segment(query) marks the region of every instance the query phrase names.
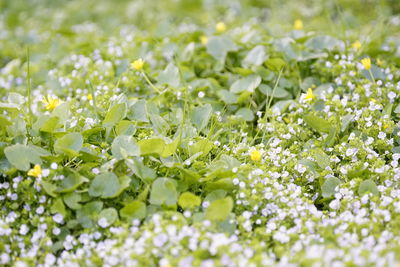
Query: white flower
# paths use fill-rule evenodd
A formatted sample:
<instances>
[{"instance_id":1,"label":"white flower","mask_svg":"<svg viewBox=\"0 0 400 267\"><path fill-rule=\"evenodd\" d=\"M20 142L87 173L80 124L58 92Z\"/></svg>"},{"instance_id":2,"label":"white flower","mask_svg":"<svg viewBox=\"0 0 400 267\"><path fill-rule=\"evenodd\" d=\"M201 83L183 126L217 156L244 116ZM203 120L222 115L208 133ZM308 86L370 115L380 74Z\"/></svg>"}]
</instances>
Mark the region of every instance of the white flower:
<instances>
[{"instance_id":1,"label":"white flower","mask_svg":"<svg viewBox=\"0 0 400 267\"><path fill-rule=\"evenodd\" d=\"M53 220L57 223L62 224L63 222L63 216L60 214L58 213L53 216Z\"/></svg>"},{"instance_id":2,"label":"white flower","mask_svg":"<svg viewBox=\"0 0 400 267\"><path fill-rule=\"evenodd\" d=\"M54 162L50 165L51 169L57 169L58 168L58 164Z\"/></svg>"},{"instance_id":3,"label":"white flower","mask_svg":"<svg viewBox=\"0 0 400 267\"><path fill-rule=\"evenodd\" d=\"M20 233L22 235L26 235L29 231L29 229L26 224L22 224L20 228L19 234Z\"/></svg>"},{"instance_id":4,"label":"white flower","mask_svg":"<svg viewBox=\"0 0 400 267\"><path fill-rule=\"evenodd\" d=\"M338 210L340 207L340 200L334 199L334 201L333 199L329 205L330 208L334 210Z\"/></svg>"},{"instance_id":5,"label":"white flower","mask_svg":"<svg viewBox=\"0 0 400 267\"><path fill-rule=\"evenodd\" d=\"M103 228L105 228L109 226L109 224L106 218L102 217L104 218L100 218L98 221L98 225Z\"/></svg>"},{"instance_id":6,"label":"white flower","mask_svg":"<svg viewBox=\"0 0 400 267\"><path fill-rule=\"evenodd\" d=\"M386 138L386 133L382 132L379 132L378 137L378 138L382 140L382 139Z\"/></svg>"}]
</instances>

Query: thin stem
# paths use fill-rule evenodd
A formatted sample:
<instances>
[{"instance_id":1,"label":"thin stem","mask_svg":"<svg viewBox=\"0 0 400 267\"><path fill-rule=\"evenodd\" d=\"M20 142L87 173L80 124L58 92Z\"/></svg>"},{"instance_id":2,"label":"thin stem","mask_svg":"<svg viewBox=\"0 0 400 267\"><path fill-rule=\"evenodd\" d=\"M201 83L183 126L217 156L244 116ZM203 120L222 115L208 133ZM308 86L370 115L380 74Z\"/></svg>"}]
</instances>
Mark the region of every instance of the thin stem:
<instances>
[{"instance_id":1,"label":"thin stem","mask_svg":"<svg viewBox=\"0 0 400 267\"><path fill-rule=\"evenodd\" d=\"M268 114L267 112L270 107L270 106L272 102L273 96L281 78L282 72L283 74L284 67L282 67L281 70L280 70L277 78L273 89L267 106L267 103L266 105L264 117L266 123ZM263 143L264 142L265 134L265 130L263 133L262 140L261 142ZM259 133L255 134L258 135L258 134Z\"/></svg>"},{"instance_id":2,"label":"thin stem","mask_svg":"<svg viewBox=\"0 0 400 267\"><path fill-rule=\"evenodd\" d=\"M282 73L284 68L282 67L279 73L276 81L271 94L268 104L266 104L264 117L266 118L267 116L267 112L270 107L271 104L273 99L273 96L280 80L281 78Z\"/></svg>"},{"instance_id":3,"label":"thin stem","mask_svg":"<svg viewBox=\"0 0 400 267\"><path fill-rule=\"evenodd\" d=\"M32 123L32 111L31 106L32 102L31 95L31 85L30 68L30 51L28 46L27 49L27 82L28 106L28 113L29 111L28 121L30 126Z\"/></svg>"},{"instance_id":4,"label":"thin stem","mask_svg":"<svg viewBox=\"0 0 400 267\"><path fill-rule=\"evenodd\" d=\"M370 68L368 71L372 79L373 83L375 83L375 79L371 70Z\"/></svg>"},{"instance_id":5,"label":"thin stem","mask_svg":"<svg viewBox=\"0 0 400 267\"><path fill-rule=\"evenodd\" d=\"M152 88L153 89L158 93L160 93L160 90L156 87L154 85L149 79L145 72L142 70L142 73L144 77L147 82Z\"/></svg>"},{"instance_id":6,"label":"thin stem","mask_svg":"<svg viewBox=\"0 0 400 267\"><path fill-rule=\"evenodd\" d=\"M93 101L93 105L95 113L96 118L96 122L98 119L98 112L97 108L96 99L95 92L92 84L90 80L88 80L90 87L90 89Z\"/></svg>"}]
</instances>

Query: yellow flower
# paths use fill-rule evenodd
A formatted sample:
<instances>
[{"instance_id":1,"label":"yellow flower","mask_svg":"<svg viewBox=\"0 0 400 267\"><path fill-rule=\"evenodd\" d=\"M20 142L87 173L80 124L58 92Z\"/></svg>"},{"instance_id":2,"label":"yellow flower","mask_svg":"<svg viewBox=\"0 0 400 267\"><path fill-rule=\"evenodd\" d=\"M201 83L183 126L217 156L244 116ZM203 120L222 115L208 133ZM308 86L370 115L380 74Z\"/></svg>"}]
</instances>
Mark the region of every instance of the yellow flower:
<instances>
[{"instance_id":1,"label":"yellow flower","mask_svg":"<svg viewBox=\"0 0 400 267\"><path fill-rule=\"evenodd\" d=\"M38 164L37 164L33 167L35 168L30 169L28 172L28 174L29 176L38 177L41 175L42 171L41 166Z\"/></svg>"},{"instance_id":2,"label":"yellow flower","mask_svg":"<svg viewBox=\"0 0 400 267\"><path fill-rule=\"evenodd\" d=\"M216 30L218 33L222 33L222 32L226 31L226 27L225 23L221 22L220 22L216 24Z\"/></svg>"},{"instance_id":3,"label":"yellow flower","mask_svg":"<svg viewBox=\"0 0 400 267\"><path fill-rule=\"evenodd\" d=\"M356 50L360 49L362 45L360 41L358 40L357 40L352 44L352 48L356 49Z\"/></svg>"},{"instance_id":4,"label":"yellow flower","mask_svg":"<svg viewBox=\"0 0 400 267\"><path fill-rule=\"evenodd\" d=\"M46 99L46 97L44 97L42 101L45 105L45 109L48 110L52 111L53 110L62 102L58 99L56 98L52 98L49 94Z\"/></svg>"},{"instance_id":5,"label":"yellow flower","mask_svg":"<svg viewBox=\"0 0 400 267\"><path fill-rule=\"evenodd\" d=\"M251 160L255 161L259 161L261 159L262 153L257 150L254 150L250 152L250 156Z\"/></svg>"},{"instance_id":6,"label":"yellow flower","mask_svg":"<svg viewBox=\"0 0 400 267\"><path fill-rule=\"evenodd\" d=\"M311 100L315 99L316 96L313 94L313 92L312 88L308 88L307 93L305 95L304 99L307 100Z\"/></svg>"},{"instance_id":7,"label":"yellow flower","mask_svg":"<svg viewBox=\"0 0 400 267\"><path fill-rule=\"evenodd\" d=\"M204 35L200 37L200 40L203 45L206 45L208 42L208 37Z\"/></svg>"},{"instance_id":8,"label":"yellow flower","mask_svg":"<svg viewBox=\"0 0 400 267\"><path fill-rule=\"evenodd\" d=\"M366 70L370 70L371 68L371 62L370 58L363 58L361 61L362 64Z\"/></svg>"},{"instance_id":9,"label":"yellow flower","mask_svg":"<svg viewBox=\"0 0 400 267\"><path fill-rule=\"evenodd\" d=\"M378 64L376 65L382 66L383 65L383 61L382 60L378 58L376 62Z\"/></svg>"},{"instance_id":10,"label":"yellow flower","mask_svg":"<svg viewBox=\"0 0 400 267\"><path fill-rule=\"evenodd\" d=\"M131 62L131 67L134 69L139 71L142 70L145 62L140 58L136 60L132 63Z\"/></svg>"},{"instance_id":11,"label":"yellow flower","mask_svg":"<svg viewBox=\"0 0 400 267\"><path fill-rule=\"evenodd\" d=\"M87 96L87 100L89 100L89 101L93 99L93 98L92 94L88 94Z\"/></svg>"},{"instance_id":12,"label":"yellow flower","mask_svg":"<svg viewBox=\"0 0 400 267\"><path fill-rule=\"evenodd\" d=\"M384 130L385 129L386 129L390 127L390 125L386 123L383 125Z\"/></svg>"},{"instance_id":13,"label":"yellow flower","mask_svg":"<svg viewBox=\"0 0 400 267\"><path fill-rule=\"evenodd\" d=\"M303 24L302 20L298 19L296 19L293 26L295 30L302 30L303 28Z\"/></svg>"}]
</instances>

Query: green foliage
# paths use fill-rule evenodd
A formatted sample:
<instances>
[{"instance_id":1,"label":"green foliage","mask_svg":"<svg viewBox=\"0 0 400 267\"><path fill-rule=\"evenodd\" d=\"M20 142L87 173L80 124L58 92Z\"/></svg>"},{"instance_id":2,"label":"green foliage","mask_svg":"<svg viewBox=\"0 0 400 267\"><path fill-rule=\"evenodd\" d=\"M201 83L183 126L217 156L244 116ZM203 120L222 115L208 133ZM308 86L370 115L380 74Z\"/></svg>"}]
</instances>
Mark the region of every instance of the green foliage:
<instances>
[{"instance_id":1,"label":"green foliage","mask_svg":"<svg viewBox=\"0 0 400 267\"><path fill-rule=\"evenodd\" d=\"M78 156L83 144L83 138L81 134L79 133L69 133L56 140L54 144L54 149L56 153L64 154L71 157Z\"/></svg>"},{"instance_id":2,"label":"green foliage","mask_svg":"<svg viewBox=\"0 0 400 267\"><path fill-rule=\"evenodd\" d=\"M227 219L232 210L233 206L233 201L231 197L227 197L222 199L218 199L212 202L206 211L206 218L213 221L223 221Z\"/></svg>"},{"instance_id":3,"label":"green foliage","mask_svg":"<svg viewBox=\"0 0 400 267\"><path fill-rule=\"evenodd\" d=\"M178 201L178 205L184 209L192 209L198 207L201 203L201 198L200 198L192 193L190 192L185 192L181 194Z\"/></svg>"},{"instance_id":4,"label":"green foliage","mask_svg":"<svg viewBox=\"0 0 400 267\"><path fill-rule=\"evenodd\" d=\"M40 156L40 154L34 149L32 147L20 144L15 144L4 149L4 152L7 158L10 163L11 164L18 169L23 171L27 171L30 167L30 164L41 164L42 162Z\"/></svg>"},{"instance_id":5,"label":"green foliage","mask_svg":"<svg viewBox=\"0 0 400 267\"><path fill-rule=\"evenodd\" d=\"M175 205L177 201L178 197L177 187L177 183L175 180L168 178L158 178L153 182L150 195L150 199L149 200L151 204L156 205L166 205L168 206Z\"/></svg>"}]
</instances>

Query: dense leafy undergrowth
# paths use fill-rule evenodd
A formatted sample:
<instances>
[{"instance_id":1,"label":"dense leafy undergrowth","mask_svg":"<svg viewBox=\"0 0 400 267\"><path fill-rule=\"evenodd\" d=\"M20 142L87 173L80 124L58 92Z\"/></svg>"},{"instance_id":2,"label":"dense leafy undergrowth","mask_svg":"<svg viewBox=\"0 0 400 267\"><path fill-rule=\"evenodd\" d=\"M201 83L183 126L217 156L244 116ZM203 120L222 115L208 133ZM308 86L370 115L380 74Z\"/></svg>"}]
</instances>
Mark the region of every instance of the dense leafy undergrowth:
<instances>
[{"instance_id":1,"label":"dense leafy undergrowth","mask_svg":"<svg viewBox=\"0 0 400 267\"><path fill-rule=\"evenodd\" d=\"M399 4L395 1L316 1L205 1L194 1L0 1L0 171L0 264L8 266L238 266L394 266L399 263L400 243L400 126L399 122L400 64Z\"/></svg>"}]
</instances>

